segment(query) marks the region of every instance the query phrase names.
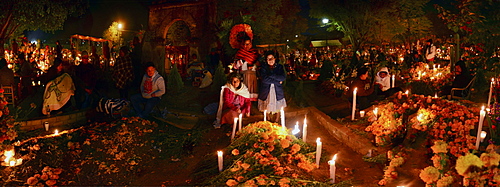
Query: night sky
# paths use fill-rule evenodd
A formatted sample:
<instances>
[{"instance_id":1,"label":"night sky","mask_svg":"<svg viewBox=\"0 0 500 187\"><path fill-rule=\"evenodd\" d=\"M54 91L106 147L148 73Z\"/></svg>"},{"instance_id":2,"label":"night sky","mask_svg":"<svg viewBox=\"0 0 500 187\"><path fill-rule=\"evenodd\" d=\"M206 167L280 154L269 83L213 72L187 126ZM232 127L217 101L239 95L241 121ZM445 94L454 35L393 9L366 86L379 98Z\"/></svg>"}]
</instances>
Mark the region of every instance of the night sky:
<instances>
[{"instance_id":1,"label":"night sky","mask_svg":"<svg viewBox=\"0 0 500 187\"><path fill-rule=\"evenodd\" d=\"M64 27L61 31L57 31L53 34L48 34L41 31L34 31L25 33L29 40L43 39L48 40L48 42L59 40L63 41L68 39L71 35L75 34L88 35L96 37L102 37L103 32L111 25L114 20L124 24L124 30L136 31L147 28L148 20L148 6L151 4L152 0L89 0L90 7L85 14L78 17L71 17L65 22Z\"/></svg>"}]
</instances>

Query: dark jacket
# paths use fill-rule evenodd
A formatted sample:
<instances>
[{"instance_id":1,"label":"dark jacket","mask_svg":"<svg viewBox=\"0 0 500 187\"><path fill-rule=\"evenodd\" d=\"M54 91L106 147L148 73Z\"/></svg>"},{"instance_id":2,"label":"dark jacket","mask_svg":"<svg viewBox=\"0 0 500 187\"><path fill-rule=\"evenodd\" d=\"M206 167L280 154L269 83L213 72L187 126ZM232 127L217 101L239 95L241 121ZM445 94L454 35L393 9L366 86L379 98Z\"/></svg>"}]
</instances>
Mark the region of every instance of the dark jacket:
<instances>
[{"instance_id":1,"label":"dark jacket","mask_svg":"<svg viewBox=\"0 0 500 187\"><path fill-rule=\"evenodd\" d=\"M269 94L271 84L274 84L276 92L276 98L278 101L284 98L284 94L283 85L279 83L284 80L285 82L286 76L283 67L283 65L276 63L274 68L272 70L268 64L264 63L260 69L259 71L261 80L261 86L259 96L258 96L260 100L266 100Z\"/></svg>"}]
</instances>

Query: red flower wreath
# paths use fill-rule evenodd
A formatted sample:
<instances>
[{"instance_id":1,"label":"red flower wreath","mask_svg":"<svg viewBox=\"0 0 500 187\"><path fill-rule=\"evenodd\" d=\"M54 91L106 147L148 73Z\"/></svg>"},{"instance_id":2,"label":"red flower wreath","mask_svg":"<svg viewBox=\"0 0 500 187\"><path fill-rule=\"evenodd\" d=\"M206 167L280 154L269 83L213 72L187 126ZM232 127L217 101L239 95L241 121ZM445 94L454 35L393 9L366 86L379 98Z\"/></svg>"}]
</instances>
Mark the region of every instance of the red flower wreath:
<instances>
[{"instance_id":1,"label":"red flower wreath","mask_svg":"<svg viewBox=\"0 0 500 187\"><path fill-rule=\"evenodd\" d=\"M240 48L241 45L239 41L240 38L238 38L240 32L245 32L253 41L253 33L251 29L251 26L247 24L240 24L233 26L230 32L230 36L229 41L230 44L233 49L237 49Z\"/></svg>"}]
</instances>

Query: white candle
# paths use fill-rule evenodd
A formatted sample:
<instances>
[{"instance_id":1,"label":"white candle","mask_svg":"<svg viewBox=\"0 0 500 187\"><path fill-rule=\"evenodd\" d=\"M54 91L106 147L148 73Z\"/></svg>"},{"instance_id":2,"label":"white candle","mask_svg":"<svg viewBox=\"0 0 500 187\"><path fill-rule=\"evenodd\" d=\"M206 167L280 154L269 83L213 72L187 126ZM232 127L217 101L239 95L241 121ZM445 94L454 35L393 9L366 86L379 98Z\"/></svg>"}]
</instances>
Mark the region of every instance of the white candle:
<instances>
[{"instance_id":1,"label":"white candle","mask_svg":"<svg viewBox=\"0 0 500 187\"><path fill-rule=\"evenodd\" d=\"M283 107L282 107L280 111L281 124L283 129L286 129L285 120L285 115Z\"/></svg>"},{"instance_id":2,"label":"white candle","mask_svg":"<svg viewBox=\"0 0 500 187\"><path fill-rule=\"evenodd\" d=\"M17 161L14 160L10 161L9 166L15 166L16 162Z\"/></svg>"},{"instance_id":3,"label":"white candle","mask_svg":"<svg viewBox=\"0 0 500 187\"><path fill-rule=\"evenodd\" d=\"M378 107L376 107L373 111L375 118L376 119L378 119Z\"/></svg>"},{"instance_id":4,"label":"white candle","mask_svg":"<svg viewBox=\"0 0 500 187\"><path fill-rule=\"evenodd\" d=\"M54 131L54 135L59 135L59 133L57 129Z\"/></svg>"},{"instance_id":5,"label":"white candle","mask_svg":"<svg viewBox=\"0 0 500 187\"><path fill-rule=\"evenodd\" d=\"M360 117L363 118L365 114L365 111L360 111Z\"/></svg>"},{"instance_id":6,"label":"white candle","mask_svg":"<svg viewBox=\"0 0 500 187\"><path fill-rule=\"evenodd\" d=\"M480 112L480 117L479 121L477 134L476 141L476 149L479 149L480 139L481 139L480 136L482 129L484 119L485 115L485 113L484 106L483 106Z\"/></svg>"},{"instance_id":7,"label":"white candle","mask_svg":"<svg viewBox=\"0 0 500 187\"><path fill-rule=\"evenodd\" d=\"M46 131L50 130L49 129L49 122L44 122L44 126Z\"/></svg>"},{"instance_id":8,"label":"white candle","mask_svg":"<svg viewBox=\"0 0 500 187\"><path fill-rule=\"evenodd\" d=\"M392 81L391 88L394 88L395 86L395 75L392 75Z\"/></svg>"},{"instance_id":9,"label":"white candle","mask_svg":"<svg viewBox=\"0 0 500 187\"><path fill-rule=\"evenodd\" d=\"M438 98L437 94L436 92L434 97L437 98Z\"/></svg>"},{"instance_id":10,"label":"white candle","mask_svg":"<svg viewBox=\"0 0 500 187\"><path fill-rule=\"evenodd\" d=\"M217 151L218 157L218 167L220 173L223 169L223 152L221 151Z\"/></svg>"},{"instance_id":11,"label":"white candle","mask_svg":"<svg viewBox=\"0 0 500 187\"><path fill-rule=\"evenodd\" d=\"M295 135L299 133L300 131L299 127L299 123L297 120L294 130L292 132L293 135Z\"/></svg>"},{"instance_id":12,"label":"white candle","mask_svg":"<svg viewBox=\"0 0 500 187\"><path fill-rule=\"evenodd\" d=\"M264 113L264 121L267 121L267 110L265 110Z\"/></svg>"},{"instance_id":13,"label":"white candle","mask_svg":"<svg viewBox=\"0 0 500 187\"><path fill-rule=\"evenodd\" d=\"M242 113L239 114L239 119L238 130L239 132L242 128Z\"/></svg>"},{"instance_id":14,"label":"white candle","mask_svg":"<svg viewBox=\"0 0 500 187\"><path fill-rule=\"evenodd\" d=\"M235 136L236 129L238 120L238 118L234 118L234 123L232 131L231 140L233 140Z\"/></svg>"},{"instance_id":15,"label":"white candle","mask_svg":"<svg viewBox=\"0 0 500 187\"><path fill-rule=\"evenodd\" d=\"M317 143L316 154L316 163L318 166L319 169L319 164L321 156L322 147L322 143L320 139L321 138L317 138L316 143Z\"/></svg>"},{"instance_id":16,"label":"white candle","mask_svg":"<svg viewBox=\"0 0 500 187\"><path fill-rule=\"evenodd\" d=\"M491 100L493 87L494 82L494 78L492 78L490 84L490 88L489 93L488 102L486 106L489 108Z\"/></svg>"},{"instance_id":17,"label":"white candle","mask_svg":"<svg viewBox=\"0 0 500 187\"><path fill-rule=\"evenodd\" d=\"M485 131L481 131L481 136L480 134L481 141L482 143L487 135L487 132Z\"/></svg>"},{"instance_id":18,"label":"white candle","mask_svg":"<svg viewBox=\"0 0 500 187\"><path fill-rule=\"evenodd\" d=\"M307 139L307 126L306 117L304 118L303 133L302 139L305 143Z\"/></svg>"},{"instance_id":19,"label":"white candle","mask_svg":"<svg viewBox=\"0 0 500 187\"><path fill-rule=\"evenodd\" d=\"M335 183L335 178L336 168L335 164L336 162L337 154L335 154L332 159L333 160L328 161L328 163L330 166L330 178L332 179L332 183Z\"/></svg>"},{"instance_id":20,"label":"white candle","mask_svg":"<svg viewBox=\"0 0 500 187\"><path fill-rule=\"evenodd\" d=\"M353 94L353 98L352 111L352 115L351 120L354 120L355 119L356 103L357 88L354 88Z\"/></svg>"}]
</instances>

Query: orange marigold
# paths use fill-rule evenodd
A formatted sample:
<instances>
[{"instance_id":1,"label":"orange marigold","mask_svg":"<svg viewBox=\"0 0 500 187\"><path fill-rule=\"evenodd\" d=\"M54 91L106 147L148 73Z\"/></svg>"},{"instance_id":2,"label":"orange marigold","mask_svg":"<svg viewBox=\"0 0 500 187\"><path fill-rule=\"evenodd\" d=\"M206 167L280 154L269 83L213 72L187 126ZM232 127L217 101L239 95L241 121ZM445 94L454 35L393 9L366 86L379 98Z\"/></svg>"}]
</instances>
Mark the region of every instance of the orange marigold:
<instances>
[{"instance_id":1,"label":"orange marigold","mask_svg":"<svg viewBox=\"0 0 500 187\"><path fill-rule=\"evenodd\" d=\"M301 148L300 145L296 144L295 143L292 147L290 152L292 153L290 154L294 154L298 152L298 150L299 152Z\"/></svg>"},{"instance_id":2,"label":"orange marigold","mask_svg":"<svg viewBox=\"0 0 500 187\"><path fill-rule=\"evenodd\" d=\"M237 155L239 155L239 150L237 149L233 149L232 152L232 154L236 156Z\"/></svg>"},{"instance_id":3,"label":"orange marigold","mask_svg":"<svg viewBox=\"0 0 500 187\"><path fill-rule=\"evenodd\" d=\"M226 181L226 185L229 186L235 186L239 184L236 180L232 179L228 179L230 180Z\"/></svg>"},{"instance_id":4,"label":"orange marigold","mask_svg":"<svg viewBox=\"0 0 500 187\"><path fill-rule=\"evenodd\" d=\"M280 143L283 149L284 148L288 148L290 145L290 141L286 139L282 139L280 142Z\"/></svg>"},{"instance_id":5,"label":"orange marigold","mask_svg":"<svg viewBox=\"0 0 500 187\"><path fill-rule=\"evenodd\" d=\"M289 186L290 180L287 178L282 178L281 180L280 178L279 185L282 187L288 187Z\"/></svg>"}]
</instances>

